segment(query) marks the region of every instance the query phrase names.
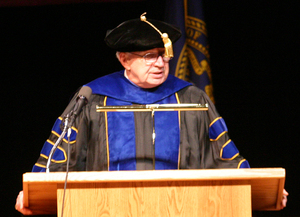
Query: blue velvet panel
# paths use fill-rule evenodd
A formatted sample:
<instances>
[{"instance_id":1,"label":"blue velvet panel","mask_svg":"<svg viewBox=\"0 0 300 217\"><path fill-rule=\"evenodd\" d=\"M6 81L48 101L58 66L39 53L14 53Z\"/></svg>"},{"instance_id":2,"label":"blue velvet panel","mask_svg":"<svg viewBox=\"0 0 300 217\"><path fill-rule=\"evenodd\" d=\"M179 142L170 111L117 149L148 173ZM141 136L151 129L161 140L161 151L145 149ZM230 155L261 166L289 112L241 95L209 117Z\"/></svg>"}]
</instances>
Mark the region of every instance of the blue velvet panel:
<instances>
[{"instance_id":1,"label":"blue velvet panel","mask_svg":"<svg viewBox=\"0 0 300 217\"><path fill-rule=\"evenodd\" d=\"M213 141L218 140L219 137L228 131L226 124L223 118L219 117L221 118L216 119L210 127L209 130L209 134L210 140L212 140Z\"/></svg>"}]
</instances>

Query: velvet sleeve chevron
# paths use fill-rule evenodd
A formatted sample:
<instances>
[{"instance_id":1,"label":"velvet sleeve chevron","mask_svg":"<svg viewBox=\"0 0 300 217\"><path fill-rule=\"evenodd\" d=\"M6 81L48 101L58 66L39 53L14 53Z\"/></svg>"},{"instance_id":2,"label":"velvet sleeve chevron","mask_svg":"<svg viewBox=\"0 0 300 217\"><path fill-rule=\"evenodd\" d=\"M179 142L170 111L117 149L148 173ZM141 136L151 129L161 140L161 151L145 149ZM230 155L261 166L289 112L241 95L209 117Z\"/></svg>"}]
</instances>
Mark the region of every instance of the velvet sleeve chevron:
<instances>
[{"instance_id":1,"label":"velvet sleeve chevron","mask_svg":"<svg viewBox=\"0 0 300 217\"><path fill-rule=\"evenodd\" d=\"M224 141L224 143L221 148L220 151L220 159L226 161L231 161L238 157L239 155L239 151L232 140L227 137L229 136L224 136L228 133L228 129L224 120L222 117L219 117L212 121L212 122L209 127L209 137L211 142L216 142L216 144L223 135L225 139L220 141ZM243 159L239 162L239 163L237 167L240 168L248 168L250 167L247 160Z\"/></svg>"},{"instance_id":2,"label":"velvet sleeve chevron","mask_svg":"<svg viewBox=\"0 0 300 217\"><path fill-rule=\"evenodd\" d=\"M52 129L50 137L46 141L44 144L40 153L40 157L39 162L34 165L32 171L33 172L45 172L46 166L47 161L51 150L57 140L60 136L62 132L61 127L63 118L59 117L56 121ZM66 151L60 146L58 146L58 147L54 153L51 161L58 164L66 162L67 158ZM70 140L70 144L74 144L76 141L77 132L78 132L76 128L72 127L71 132ZM63 142L67 144L67 135L65 135L64 139L63 137Z\"/></svg>"},{"instance_id":3,"label":"velvet sleeve chevron","mask_svg":"<svg viewBox=\"0 0 300 217\"><path fill-rule=\"evenodd\" d=\"M234 143L230 138L228 134L228 129L226 125L225 120L220 116L219 115L214 106L210 101L209 103L210 108L209 111L209 118L211 122L209 126L209 137L211 145L215 150L215 151L218 155L219 160L217 161L223 162L219 164L221 165L225 165L230 167L243 168L249 168L250 166L247 160L243 158L240 154L238 149Z\"/></svg>"},{"instance_id":4,"label":"velvet sleeve chevron","mask_svg":"<svg viewBox=\"0 0 300 217\"><path fill-rule=\"evenodd\" d=\"M70 156L67 156L68 150L67 137L59 145L54 154L53 159L50 165L50 171L65 171L68 157L69 159L69 171L98 171L107 170L106 141L106 134L104 118L104 114L102 113L96 112L96 105L103 105L103 96L92 94L87 105L84 106L78 117L77 117L73 126L70 141ZM53 146L61 134L61 124L65 115L69 113L75 106L77 93L76 93L65 110L55 122L50 135L44 144L37 161L32 170L34 172L43 172L45 169L50 151Z\"/></svg>"},{"instance_id":5,"label":"velvet sleeve chevron","mask_svg":"<svg viewBox=\"0 0 300 217\"><path fill-rule=\"evenodd\" d=\"M52 128L51 133L49 137L45 142L40 153L40 155L37 161L33 167L31 172L45 172L46 170L46 166L50 152L56 141L57 141L61 134L63 125L62 124L64 115L66 114L74 107L75 103L75 96L70 102L69 104L63 113L55 122ZM65 171L67 158L67 144L68 140L67 135L66 135L61 143L57 148L53 155L50 166L50 171ZM76 142L78 131L77 129L78 123L77 121L71 129L70 143L71 149L75 149L74 145Z\"/></svg>"}]
</instances>

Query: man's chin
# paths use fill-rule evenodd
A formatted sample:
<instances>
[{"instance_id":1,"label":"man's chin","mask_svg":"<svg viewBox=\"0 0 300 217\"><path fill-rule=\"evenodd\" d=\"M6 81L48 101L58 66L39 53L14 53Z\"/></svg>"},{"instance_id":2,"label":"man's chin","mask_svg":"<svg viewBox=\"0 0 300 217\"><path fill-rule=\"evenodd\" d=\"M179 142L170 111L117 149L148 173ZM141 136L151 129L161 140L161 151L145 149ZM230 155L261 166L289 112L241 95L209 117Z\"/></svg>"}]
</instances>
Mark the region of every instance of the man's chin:
<instances>
[{"instance_id":1,"label":"man's chin","mask_svg":"<svg viewBox=\"0 0 300 217\"><path fill-rule=\"evenodd\" d=\"M157 87L163 83L164 81L165 80L162 81L161 79L160 81L152 82L147 84L147 88L153 88Z\"/></svg>"}]
</instances>

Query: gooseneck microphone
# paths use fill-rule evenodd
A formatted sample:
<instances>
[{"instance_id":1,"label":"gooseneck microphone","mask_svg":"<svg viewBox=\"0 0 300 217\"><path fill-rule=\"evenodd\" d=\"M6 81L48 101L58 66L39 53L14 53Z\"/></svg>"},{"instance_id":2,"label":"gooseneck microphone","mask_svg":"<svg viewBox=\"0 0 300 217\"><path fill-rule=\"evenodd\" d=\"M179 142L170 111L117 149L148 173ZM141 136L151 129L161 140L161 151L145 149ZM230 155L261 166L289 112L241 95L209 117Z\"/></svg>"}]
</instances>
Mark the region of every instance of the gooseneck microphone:
<instances>
[{"instance_id":1,"label":"gooseneck microphone","mask_svg":"<svg viewBox=\"0 0 300 217\"><path fill-rule=\"evenodd\" d=\"M70 120L68 124L68 128L71 128L74 123L74 122L76 118L80 113L84 105L85 106L87 104L92 93L92 92L91 88L87 86L83 86L80 90L78 94L74 108L70 113Z\"/></svg>"},{"instance_id":2,"label":"gooseneck microphone","mask_svg":"<svg viewBox=\"0 0 300 217\"><path fill-rule=\"evenodd\" d=\"M71 132L71 130L70 130L74 123L77 117L80 113L83 107L87 104L92 93L92 92L91 88L87 86L83 86L80 90L77 97L75 106L74 107L65 117L64 120L64 128L60 136L57 140L55 144L53 146L50 152L47 162L46 168L46 172L49 173L49 167L54 153L58 146L61 142L65 136L68 130L68 137L70 136Z\"/></svg>"}]
</instances>

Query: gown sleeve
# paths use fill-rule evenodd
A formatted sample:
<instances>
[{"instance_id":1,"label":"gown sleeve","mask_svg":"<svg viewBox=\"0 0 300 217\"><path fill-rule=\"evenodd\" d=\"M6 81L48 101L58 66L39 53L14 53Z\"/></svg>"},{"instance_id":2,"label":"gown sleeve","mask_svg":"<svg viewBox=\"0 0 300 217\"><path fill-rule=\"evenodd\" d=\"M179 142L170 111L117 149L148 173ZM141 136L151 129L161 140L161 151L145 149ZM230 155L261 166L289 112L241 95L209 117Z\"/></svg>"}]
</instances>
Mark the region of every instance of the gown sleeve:
<instances>
[{"instance_id":1,"label":"gown sleeve","mask_svg":"<svg viewBox=\"0 0 300 217\"><path fill-rule=\"evenodd\" d=\"M76 119L74 124L72 127L72 132L70 138L70 145L69 168L70 171L98 171L107 170L107 155L105 122L104 112L96 112L96 105L103 105L104 97L103 95L92 94L87 105L84 106L80 114ZM36 163L33 167L32 172L45 172L48 158L50 151L62 132L64 116L69 113L74 107L76 103L77 92L69 103L62 115L56 120L52 129L49 137L45 142L40 153L40 155ZM50 166L50 171L65 171L67 163L68 141L67 135L65 137L56 150L53 156Z\"/></svg>"},{"instance_id":2,"label":"gown sleeve","mask_svg":"<svg viewBox=\"0 0 300 217\"><path fill-rule=\"evenodd\" d=\"M214 105L206 94L201 90L193 86L191 86L184 89L178 93L179 97L181 103L193 103L208 104L208 111L181 112L181 143L180 164L181 168L237 168L250 168L248 161L242 156L232 140L230 139L225 121L218 113Z\"/></svg>"}]
</instances>

